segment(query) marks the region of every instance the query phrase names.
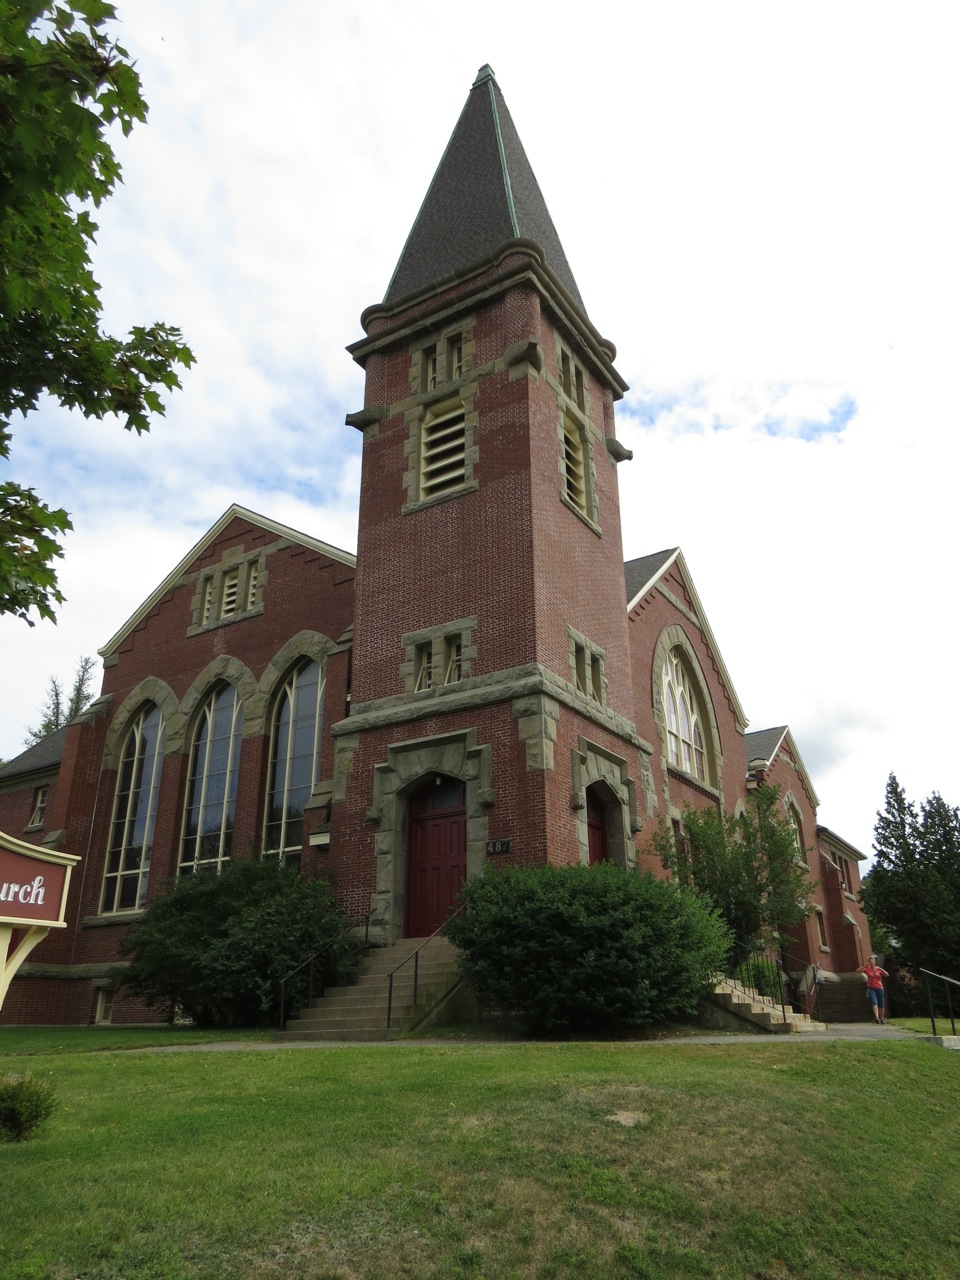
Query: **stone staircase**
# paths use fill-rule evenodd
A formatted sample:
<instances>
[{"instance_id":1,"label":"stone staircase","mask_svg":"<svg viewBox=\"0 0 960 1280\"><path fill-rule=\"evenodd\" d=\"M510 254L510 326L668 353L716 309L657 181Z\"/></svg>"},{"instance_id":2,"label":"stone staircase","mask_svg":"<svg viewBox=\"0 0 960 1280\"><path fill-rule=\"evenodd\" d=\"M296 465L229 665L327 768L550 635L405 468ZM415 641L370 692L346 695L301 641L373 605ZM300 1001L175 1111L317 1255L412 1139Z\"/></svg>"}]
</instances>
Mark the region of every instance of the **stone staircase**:
<instances>
[{"instance_id":1,"label":"stone staircase","mask_svg":"<svg viewBox=\"0 0 960 1280\"><path fill-rule=\"evenodd\" d=\"M323 997L316 999L295 1018L287 1020L282 1036L289 1039L332 1041L370 1041L394 1038L416 1027L437 1010L459 984L456 950L444 936L434 936L420 954L416 1005L413 1000L414 958L394 976L391 1027L387 1030L388 974L424 943L425 939L404 939L389 947L377 948L363 961L359 980L353 986L327 988Z\"/></svg>"},{"instance_id":2,"label":"stone staircase","mask_svg":"<svg viewBox=\"0 0 960 1280\"><path fill-rule=\"evenodd\" d=\"M776 1034L827 1031L827 1024L813 1020L808 1014L795 1013L787 1007L785 1016L782 1006L752 989L725 980L718 983L708 1001L740 1024L748 1024L760 1030Z\"/></svg>"}]
</instances>

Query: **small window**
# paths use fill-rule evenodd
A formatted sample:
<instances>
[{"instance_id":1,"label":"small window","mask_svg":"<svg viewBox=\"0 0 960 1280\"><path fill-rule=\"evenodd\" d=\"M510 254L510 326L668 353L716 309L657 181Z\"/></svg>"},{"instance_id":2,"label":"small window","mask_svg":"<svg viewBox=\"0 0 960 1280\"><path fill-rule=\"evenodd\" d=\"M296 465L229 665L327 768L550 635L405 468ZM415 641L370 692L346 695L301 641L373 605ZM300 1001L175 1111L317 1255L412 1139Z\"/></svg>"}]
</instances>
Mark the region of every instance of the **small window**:
<instances>
[{"instance_id":1,"label":"small window","mask_svg":"<svg viewBox=\"0 0 960 1280\"><path fill-rule=\"evenodd\" d=\"M569 635L570 641L569 659L571 668L571 678L578 692L602 705L605 703L604 679L604 656L602 651L596 648L584 638L571 631Z\"/></svg>"},{"instance_id":2,"label":"small window","mask_svg":"<svg viewBox=\"0 0 960 1280\"><path fill-rule=\"evenodd\" d=\"M95 1020L97 1025L108 1025L112 1022L115 994L113 990L108 988L100 988L97 993Z\"/></svg>"},{"instance_id":3,"label":"small window","mask_svg":"<svg viewBox=\"0 0 960 1280\"><path fill-rule=\"evenodd\" d=\"M433 684L433 652L432 643L422 644L416 647L416 677L414 687L415 691L430 689Z\"/></svg>"},{"instance_id":4,"label":"small window","mask_svg":"<svg viewBox=\"0 0 960 1280\"><path fill-rule=\"evenodd\" d=\"M259 577L259 566L255 561L249 567L246 595L246 610L249 611L255 607L257 595L257 589Z\"/></svg>"},{"instance_id":5,"label":"small window","mask_svg":"<svg viewBox=\"0 0 960 1280\"><path fill-rule=\"evenodd\" d=\"M823 949L828 949L828 945L824 918L821 911L815 909L814 913L816 921L818 933L819 944Z\"/></svg>"},{"instance_id":6,"label":"small window","mask_svg":"<svg viewBox=\"0 0 960 1280\"><path fill-rule=\"evenodd\" d=\"M40 786L35 789L33 799L33 808L28 827L39 827L43 825L49 790L49 786Z\"/></svg>"},{"instance_id":7,"label":"small window","mask_svg":"<svg viewBox=\"0 0 960 1280\"><path fill-rule=\"evenodd\" d=\"M203 596L202 625L208 625L213 619L214 582L214 578L209 578L205 583Z\"/></svg>"},{"instance_id":8,"label":"small window","mask_svg":"<svg viewBox=\"0 0 960 1280\"><path fill-rule=\"evenodd\" d=\"M220 614L221 618L232 616L236 611L239 585L239 569L234 569L223 575L222 584Z\"/></svg>"},{"instance_id":9,"label":"small window","mask_svg":"<svg viewBox=\"0 0 960 1280\"><path fill-rule=\"evenodd\" d=\"M435 390L438 384L438 359L436 346L431 346L422 351L422 371L421 384L423 392Z\"/></svg>"},{"instance_id":10,"label":"small window","mask_svg":"<svg viewBox=\"0 0 960 1280\"><path fill-rule=\"evenodd\" d=\"M448 685L459 682L462 677L462 640L460 635L446 637L444 644L444 684Z\"/></svg>"},{"instance_id":11,"label":"small window","mask_svg":"<svg viewBox=\"0 0 960 1280\"><path fill-rule=\"evenodd\" d=\"M583 437L580 429L570 417L565 416L563 421L564 445L564 471L566 496L579 512L587 515L587 467Z\"/></svg>"},{"instance_id":12,"label":"small window","mask_svg":"<svg viewBox=\"0 0 960 1280\"><path fill-rule=\"evenodd\" d=\"M463 486L465 482L466 445L465 440L465 416L462 406L458 403L424 419L421 436L420 475L420 498L425 499L438 496Z\"/></svg>"},{"instance_id":13,"label":"small window","mask_svg":"<svg viewBox=\"0 0 960 1280\"><path fill-rule=\"evenodd\" d=\"M447 343L447 375L449 380L457 380L461 378L463 371L463 345L461 335L457 334L449 339Z\"/></svg>"}]
</instances>

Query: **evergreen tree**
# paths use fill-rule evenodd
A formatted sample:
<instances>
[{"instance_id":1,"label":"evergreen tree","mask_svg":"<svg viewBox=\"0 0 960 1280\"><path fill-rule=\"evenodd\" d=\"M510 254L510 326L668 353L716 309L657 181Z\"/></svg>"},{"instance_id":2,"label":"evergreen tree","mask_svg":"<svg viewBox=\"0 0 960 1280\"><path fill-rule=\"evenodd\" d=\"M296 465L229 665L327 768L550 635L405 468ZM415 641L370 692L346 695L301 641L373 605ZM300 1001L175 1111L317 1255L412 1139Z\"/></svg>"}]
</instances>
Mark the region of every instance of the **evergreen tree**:
<instances>
[{"instance_id":1,"label":"evergreen tree","mask_svg":"<svg viewBox=\"0 0 960 1280\"><path fill-rule=\"evenodd\" d=\"M862 898L871 923L876 922L893 938L895 954L901 963L914 970L921 968L960 979L960 810L950 806L935 792L918 808L908 799L893 773L887 781L885 809L877 814L874 847L876 862L862 884Z\"/></svg>"},{"instance_id":2,"label":"evergreen tree","mask_svg":"<svg viewBox=\"0 0 960 1280\"><path fill-rule=\"evenodd\" d=\"M46 700L41 711L41 720L38 726L27 729L24 740L28 746L34 745L81 714L91 700L92 694L91 685L94 661L91 657L80 657L69 696L65 699L63 683L54 676L50 677Z\"/></svg>"}]
</instances>

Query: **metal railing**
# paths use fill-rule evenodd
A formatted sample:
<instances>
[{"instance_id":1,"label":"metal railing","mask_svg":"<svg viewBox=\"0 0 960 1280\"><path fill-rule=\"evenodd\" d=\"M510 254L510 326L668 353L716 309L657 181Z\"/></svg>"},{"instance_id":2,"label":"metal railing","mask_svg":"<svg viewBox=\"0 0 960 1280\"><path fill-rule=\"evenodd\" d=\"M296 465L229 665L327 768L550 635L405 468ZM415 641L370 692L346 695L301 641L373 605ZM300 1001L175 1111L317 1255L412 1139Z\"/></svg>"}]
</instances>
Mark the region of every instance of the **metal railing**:
<instances>
[{"instance_id":1,"label":"metal railing","mask_svg":"<svg viewBox=\"0 0 960 1280\"><path fill-rule=\"evenodd\" d=\"M314 981L315 963L322 953L318 951L314 953L283 978L279 985L279 1029L283 1032L285 1024L286 984L305 969L309 969L307 1005L311 1004L314 998ZM354 929L362 923L364 926L364 935L363 952L365 956L369 954L369 928L371 912L346 922L345 931ZM324 993L324 986L322 980L319 991L320 998Z\"/></svg>"},{"instance_id":2,"label":"metal railing","mask_svg":"<svg viewBox=\"0 0 960 1280\"><path fill-rule=\"evenodd\" d=\"M809 964L783 950L754 946L737 941L734 945L726 976L731 984L759 996L773 1006L779 1005L785 1022L787 1018L787 1004L794 1011L821 1020L819 995L821 970L818 964ZM803 974L798 978L791 977L793 973Z\"/></svg>"},{"instance_id":3,"label":"metal railing","mask_svg":"<svg viewBox=\"0 0 960 1280\"><path fill-rule=\"evenodd\" d=\"M785 1023L787 1018L782 967L778 956L770 954L767 950L735 940L728 964L726 976L728 982L752 997L757 996L775 1007L779 1005Z\"/></svg>"},{"instance_id":4,"label":"metal railing","mask_svg":"<svg viewBox=\"0 0 960 1280\"><path fill-rule=\"evenodd\" d=\"M929 1011L933 1035L938 1036L933 991L931 978L943 983L943 989L945 997L948 1017L950 1022L952 1035L957 1035L955 1018L951 993L951 986L960 990L960 981L920 968L925 977Z\"/></svg>"},{"instance_id":5,"label":"metal railing","mask_svg":"<svg viewBox=\"0 0 960 1280\"><path fill-rule=\"evenodd\" d=\"M399 971L413 959L414 964L413 987L413 1004L416 1005L418 993L420 953L434 940L441 935L447 923L457 915L462 908L457 908L438 929L427 938L388 974L388 985L386 1027L389 1031L391 1026L393 1002L394 978Z\"/></svg>"}]
</instances>

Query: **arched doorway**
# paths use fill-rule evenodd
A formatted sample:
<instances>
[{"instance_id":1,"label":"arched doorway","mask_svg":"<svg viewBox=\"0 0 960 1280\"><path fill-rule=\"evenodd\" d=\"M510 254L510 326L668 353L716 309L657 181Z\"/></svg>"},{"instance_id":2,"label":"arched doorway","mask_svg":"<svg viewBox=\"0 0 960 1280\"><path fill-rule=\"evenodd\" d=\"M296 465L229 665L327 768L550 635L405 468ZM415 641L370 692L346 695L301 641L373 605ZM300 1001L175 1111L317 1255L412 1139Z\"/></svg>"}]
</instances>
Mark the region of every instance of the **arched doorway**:
<instances>
[{"instance_id":1,"label":"arched doorway","mask_svg":"<svg viewBox=\"0 0 960 1280\"><path fill-rule=\"evenodd\" d=\"M598 793L597 786L589 786L586 791L586 809L589 865L610 860L608 823L607 805Z\"/></svg>"},{"instance_id":2,"label":"arched doorway","mask_svg":"<svg viewBox=\"0 0 960 1280\"><path fill-rule=\"evenodd\" d=\"M408 798L405 933L407 937L425 937L437 930L448 916L466 873L466 800L465 785L461 780L435 773Z\"/></svg>"}]
</instances>

